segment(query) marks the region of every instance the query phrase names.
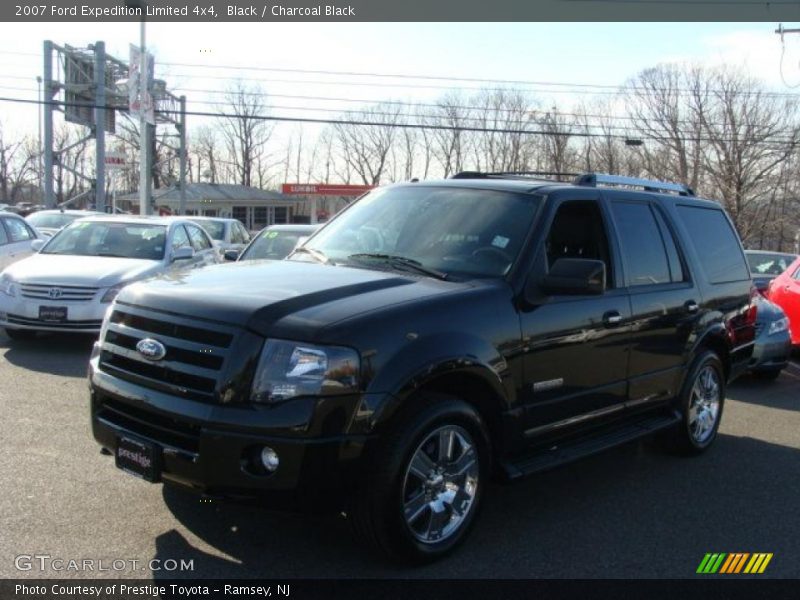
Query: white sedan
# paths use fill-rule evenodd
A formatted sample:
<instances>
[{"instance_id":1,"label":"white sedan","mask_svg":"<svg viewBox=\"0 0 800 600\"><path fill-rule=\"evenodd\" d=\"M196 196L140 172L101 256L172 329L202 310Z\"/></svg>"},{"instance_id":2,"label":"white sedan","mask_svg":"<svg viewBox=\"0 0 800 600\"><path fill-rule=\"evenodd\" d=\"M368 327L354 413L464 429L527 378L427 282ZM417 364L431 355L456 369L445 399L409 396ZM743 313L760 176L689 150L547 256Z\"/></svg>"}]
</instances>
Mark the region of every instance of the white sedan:
<instances>
[{"instance_id":1,"label":"white sedan","mask_svg":"<svg viewBox=\"0 0 800 600\"><path fill-rule=\"evenodd\" d=\"M7 268L0 277L0 324L12 339L32 338L37 331L66 331L90 333L99 332L104 314L118 292L128 284L158 275L174 276L177 271L219 262L219 256L206 232L195 224L181 218L137 217L108 216L80 219L67 226L46 242L38 242L33 246L42 248L39 252Z\"/></svg>"},{"instance_id":2,"label":"white sedan","mask_svg":"<svg viewBox=\"0 0 800 600\"><path fill-rule=\"evenodd\" d=\"M250 234L241 222L236 219L230 218L189 216L188 219L203 227L209 235L222 256L228 250L242 251L249 242L251 238Z\"/></svg>"},{"instance_id":3,"label":"white sedan","mask_svg":"<svg viewBox=\"0 0 800 600\"><path fill-rule=\"evenodd\" d=\"M32 244L35 240L44 238L35 228L26 223L25 219L13 213L3 211L0 215L0 271L15 262L33 254Z\"/></svg>"}]
</instances>

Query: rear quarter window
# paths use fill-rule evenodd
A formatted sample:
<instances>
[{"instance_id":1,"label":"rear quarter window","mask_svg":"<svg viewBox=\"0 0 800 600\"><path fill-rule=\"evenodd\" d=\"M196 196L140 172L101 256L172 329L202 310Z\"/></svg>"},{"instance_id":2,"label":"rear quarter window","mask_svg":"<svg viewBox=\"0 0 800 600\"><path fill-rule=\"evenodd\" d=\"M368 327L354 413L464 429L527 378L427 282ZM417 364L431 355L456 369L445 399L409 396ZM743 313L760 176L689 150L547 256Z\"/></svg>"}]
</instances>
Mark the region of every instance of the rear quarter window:
<instances>
[{"instance_id":1,"label":"rear quarter window","mask_svg":"<svg viewBox=\"0 0 800 600\"><path fill-rule=\"evenodd\" d=\"M717 209L683 205L679 205L677 209L678 215L689 234L690 242L694 247L702 268L709 282L716 284L750 279L750 273L741 249L737 235L723 211Z\"/></svg>"}]
</instances>

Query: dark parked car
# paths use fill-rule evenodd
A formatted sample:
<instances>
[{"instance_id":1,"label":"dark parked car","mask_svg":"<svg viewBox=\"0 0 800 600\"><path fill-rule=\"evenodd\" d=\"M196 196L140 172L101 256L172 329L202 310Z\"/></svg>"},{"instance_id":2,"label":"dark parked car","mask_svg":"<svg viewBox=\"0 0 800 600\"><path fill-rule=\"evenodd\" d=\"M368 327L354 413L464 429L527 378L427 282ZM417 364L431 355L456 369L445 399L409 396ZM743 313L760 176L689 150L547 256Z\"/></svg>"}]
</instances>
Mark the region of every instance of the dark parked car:
<instances>
[{"instance_id":1,"label":"dark parked car","mask_svg":"<svg viewBox=\"0 0 800 600\"><path fill-rule=\"evenodd\" d=\"M782 308L759 295L756 299L757 310L756 333L756 340L751 361L751 370L754 375L766 379L776 379L788 364L791 357L792 345L789 327L789 319Z\"/></svg>"},{"instance_id":2,"label":"dark parked car","mask_svg":"<svg viewBox=\"0 0 800 600\"><path fill-rule=\"evenodd\" d=\"M337 215L287 260L238 262L125 287L109 311L89 365L92 428L95 439L115 456L117 466L149 481L182 486L216 498L258 499L263 505L344 511L360 539L392 557L415 561L433 560L451 551L472 529L490 476L507 481L557 466L658 431L671 448L693 455L707 450L717 437L728 381L747 369L753 351L755 311L751 278L737 234L718 203L696 198L682 185L587 174L571 185L522 177L468 173L443 181L405 183L374 190Z\"/></svg>"},{"instance_id":3,"label":"dark parked car","mask_svg":"<svg viewBox=\"0 0 800 600\"><path fill-rule=\"evenodd\" d=\"M776 277L782 273L799 257L795 254L756 250L746 250L745 252L754 283L759 292L763 295L765 295L770 282Z\"/></svg>"}]
</instances>

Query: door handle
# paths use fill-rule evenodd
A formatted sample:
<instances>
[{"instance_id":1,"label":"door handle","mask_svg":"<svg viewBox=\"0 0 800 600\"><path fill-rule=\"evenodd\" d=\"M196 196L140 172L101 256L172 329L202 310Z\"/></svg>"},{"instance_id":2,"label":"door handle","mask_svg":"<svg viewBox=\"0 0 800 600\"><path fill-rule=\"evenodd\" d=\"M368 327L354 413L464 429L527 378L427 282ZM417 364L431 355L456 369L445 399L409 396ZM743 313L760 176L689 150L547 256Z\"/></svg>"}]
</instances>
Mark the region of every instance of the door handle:
<instances>
[{"instance_id":1,"label":"door handle","mask_svg":"<svg viewBox=\"0 0 800 600\"><path fill-rule=\"evenodd\" d=\"M699 309L699 307L697 303L693 300L688 300L684 305L685 308L687 312L692 313L696 313Z\"/></svg>"},{"instance_id":2,"label":"door handle","mask_svg":"<svg viewBox=\"0 0 800 600\"><path fill-rule=\"evenodd\" d=\"M622 321L622 317L618 311L613 310L606 312L603 316L603 321L606 326L614 326L619 325Z\"/></svg>"}]
</instances>

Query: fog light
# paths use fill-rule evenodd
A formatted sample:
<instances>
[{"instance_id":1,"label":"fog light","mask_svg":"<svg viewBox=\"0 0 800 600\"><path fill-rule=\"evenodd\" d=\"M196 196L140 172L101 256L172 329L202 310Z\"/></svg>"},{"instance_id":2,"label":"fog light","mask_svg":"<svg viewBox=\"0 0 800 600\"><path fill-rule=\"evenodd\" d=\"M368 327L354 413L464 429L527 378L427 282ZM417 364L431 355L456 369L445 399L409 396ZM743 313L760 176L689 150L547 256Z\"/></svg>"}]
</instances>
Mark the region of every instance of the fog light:
<instances>
[{"instance_id":1,"label":"fog light","mask_svg":"<svg viewBox=\"0 0 800 600\"><path fill-rule=\"evenodd\" d=\"M264 447L261 452L261 461L263 466L268 472L272 472L276 471L279 465L279 458L277 454L273 449L268 447Z\"/></svg>"}]
</instances>

